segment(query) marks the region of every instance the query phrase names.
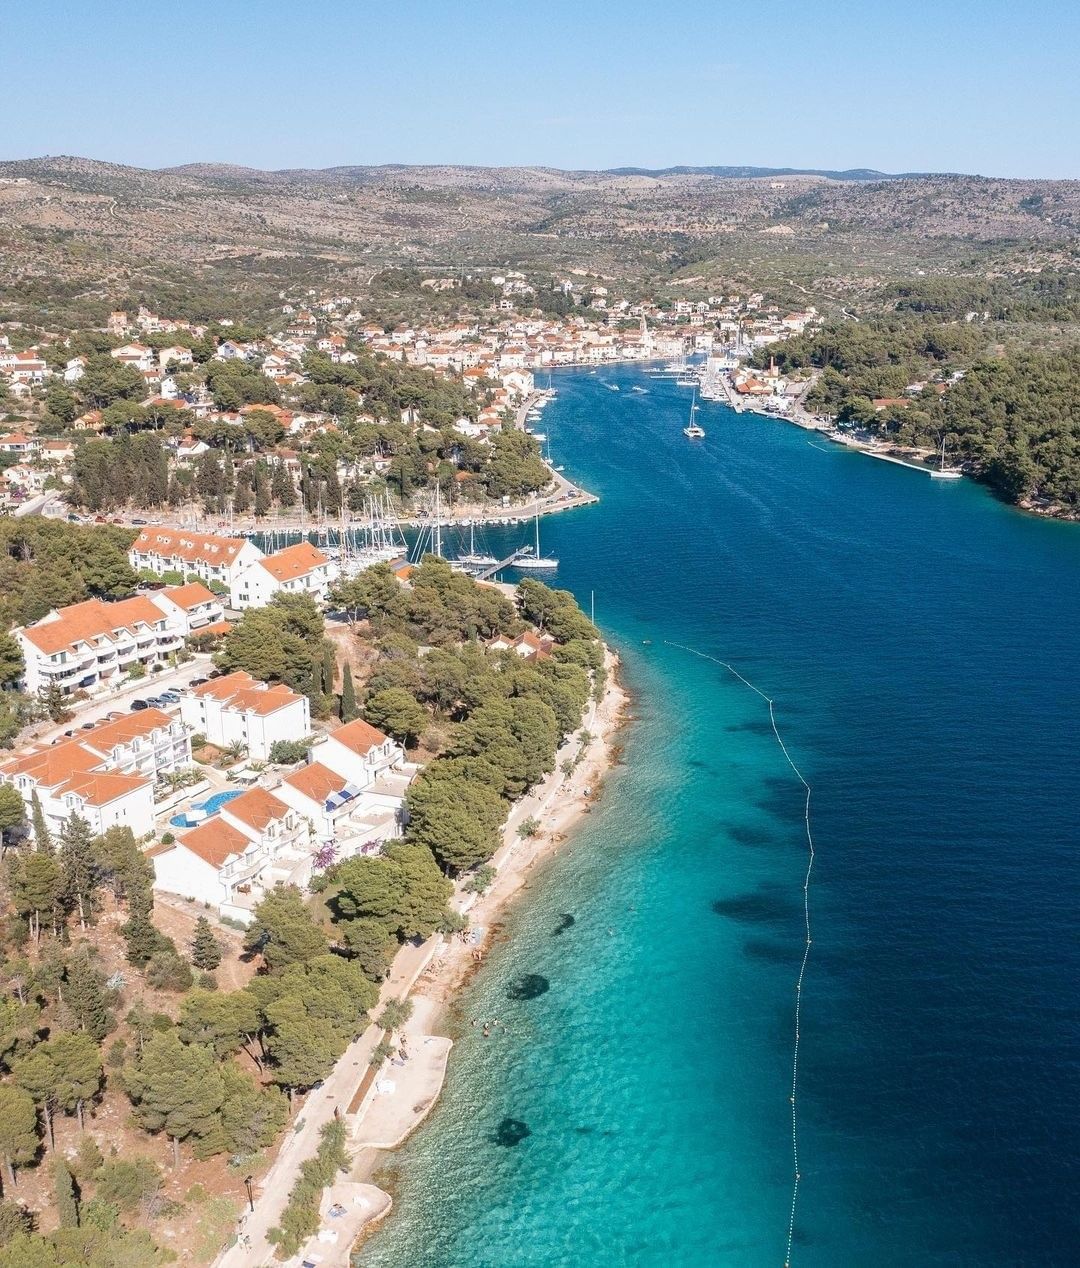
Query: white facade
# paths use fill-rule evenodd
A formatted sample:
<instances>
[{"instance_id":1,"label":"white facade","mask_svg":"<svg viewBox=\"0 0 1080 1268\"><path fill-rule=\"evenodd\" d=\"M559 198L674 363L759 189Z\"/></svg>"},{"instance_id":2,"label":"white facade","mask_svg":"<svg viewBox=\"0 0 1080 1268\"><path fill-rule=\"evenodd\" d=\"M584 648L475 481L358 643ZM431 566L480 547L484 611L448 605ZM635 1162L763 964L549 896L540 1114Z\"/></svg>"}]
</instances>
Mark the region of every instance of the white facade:
<instances>
[{"instance_id":1,"label":"white facade","mask_svg":"<svg viewBox=\"0 0 1080 1268\"><path fill-rule=\"evenodd\" d=\"M136 570L146 569L159 576L171 571L197 574L205 583L215 582L229 589L243 570L263 555L250 541L148 526L140 532L129 553L129 561Z\"/></svg>"},{"instance_id":2,"label":"white facade","mask_svg":"<svg viewBox=\"0 0 1080 1268\"><path fill-rule=\"evenodd\" d=\"M268 685L260 682L244 671L238 671L181 693L181 718L192 730L205 736L209 743L225 749L235 743L244 745L249 757L256 760L267 760L276 741L294 741L306 738L310 732L310 701L282 684Z\"/></svg>"},{"instance_id":3,"label":"white facade","mask_svg":"<svg viewBox=\"0 0 1080 1268\"><path fill-rule=\"evenodd\" d=\"M174 845L157 847L149 853L155 870L155 888L211 904L224 916L250 923L253 909L268 890L278 883L305 885L310 880L314 842L304 817L269 791L257 787L226 804L209 821L182 835Z\"/></svg>"},{"instance_id":4,"label":"white facade","mask_svg":"<svg viewBox=\"0 0 1080 1268\"><path fill-rule=\"evenodd\" d=\"M364 721L359 719L340 727L314 746L312 752L314 759L360 789L366 789L383 773L402 766L404 762L404 753L400 745Z\"/></svg>"},{"instance_id":5,"label":"white facade","mask_svg":"<svg viewBox=\"0 0 1080 1268\"><path fill-rule=\"evenodd\" d=\"M304 541L277 553L256 560L241 571L230 587L230 600L233 607L239 609L265 606L277 593L294 594L308 594L318 602L325 602L330 585L337 576L337 568L326 555L308 542Z\"/></svg>"},{"instance_id":6,"label":"white facade","mask_svg":"<svg viewBox=\"0 0 1080 1268\"><path fill-rule=\"evenodd\" d=\"M16 788L29 809L36 792L49 828L57 832L69 816L76 813L87 820L95 834L117 824L130 827L137 837L153 831L154 782L165 773L186 768L191 764L190 740L185 726L159 710L146 710L106 722L61 744L44 746L20 754L0 767L0 780Z\"/></svg>"},{"instance_id":7,"label":"white facade","mask_svg":"<svg viewBox=\"0 0 1080 1268\"><path fill-rule=\"evenodd\" d=\"M66 695L78 689L92 691L120 681L139 663L146 669L164 661L182 646L184 635L169 619L164 611L148 597L140 595L113 604L94 599L53 611L32 626L15 628L12 632L23 652L25 665L23 685L30 695L55 684Z\"/></svg>"}]
</instances>

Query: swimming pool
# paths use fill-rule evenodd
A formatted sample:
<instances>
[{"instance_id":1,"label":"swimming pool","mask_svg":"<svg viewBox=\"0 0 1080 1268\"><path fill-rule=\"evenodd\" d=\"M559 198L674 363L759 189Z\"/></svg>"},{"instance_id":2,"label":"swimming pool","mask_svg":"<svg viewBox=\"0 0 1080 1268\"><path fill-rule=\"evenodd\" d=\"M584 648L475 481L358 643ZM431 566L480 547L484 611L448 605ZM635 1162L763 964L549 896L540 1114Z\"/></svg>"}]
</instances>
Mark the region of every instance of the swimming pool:
<instances>
[{"instance_id":1,"label":"swimming pool","mask_svg":"<svg viewBox=\"0 0 1080 1268\"><path fill-rule=\"evenodd\" d=\"M200 802L193 803L191 809L201 811L202 815L194 819L189 819L187 813L180 813L170 818L170 826L182 828L189 828L195 826L214 814L225 804L242 795L243 790L225 790L214 793Z\"/></svg>"}]
</instances>

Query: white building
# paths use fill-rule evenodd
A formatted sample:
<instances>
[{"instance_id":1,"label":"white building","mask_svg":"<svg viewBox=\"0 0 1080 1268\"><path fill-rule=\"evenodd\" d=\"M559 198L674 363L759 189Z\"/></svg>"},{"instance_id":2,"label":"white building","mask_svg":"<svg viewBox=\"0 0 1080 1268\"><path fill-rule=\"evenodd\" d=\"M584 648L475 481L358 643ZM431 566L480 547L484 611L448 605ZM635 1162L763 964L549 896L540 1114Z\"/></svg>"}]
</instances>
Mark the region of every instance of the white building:
<instances>
[{"instance_id":1,"label":"white building","mask_svg":"<svg viewBox=\"0 0 1080 1268\"><path fill-rule=\"evenodd\" d=\"M234 743L244 745L249 758L266 761L275 742L303 740L310 734L310 703L306 696L299 695L283 684L269 685L258 681L245 671L237 671L183 692L180 706L182 720L195 732L204 735L208 742L220 748L228 748Z\"/></svg>"},{"instance_id":2,"label":"white building","mask_svg":"<svg viewBox=\"0 0 1080 1268\"><path fill-rule=\"evenodd\" d=\"M55 833L73 813L85 818L96 835L115 825L130 827L137 838L153 831L153 783L165 773L191 765L190 740L185 726L159 710L145 710L102 724L65 742L29 750L0 766L0 780L16 788L29 808L36 792L48 827Z\"/></svg>"},{"instance_id":3,"label":"white building","mask_svg":"<svg viewBox=\"0 0 1080 1268\"><path fill-rule=\"evenodd\" d=\"M135 570L148 570L159 576L171 571L196 574L208 583L215 582L230 590L242 571L262 556L262 552L249 541L157 527L147 527L142 530L130 549L129 560Z\"/></svg>"},{"instance_id":4,"label":"white building","mask_svg":"<svg viewBox=\"0 0 1080 1268\"><path fill-rule=\"evenodd\" d=\"M201 583L196 582L176 587L168 587L152 595L153 602L162 609L171 627L181 632L185 637L220 623L223 619L224 612L221 600Z\"/></svg>"},{"instance_id":5,"label":"white building","mask_svg":"<svg viewBox=\"0 0 1080 1268\"><path fill-rule=\"evenodd\" d=\"M55 684L65 695L79 689L91 691L119 682L138 664L146 670L164 661L183 644L184 633L170 621L165 611L144 595L112 603L94 599L55 610L31 626L15 628L12 632L22 649L25 665L23 684L30 695Z\"/></svg>"},{"instance_id":6,"label":"white building","mask_svg":"<svg viewBox=\"0 0 1080 1268\"><path fill-rule=\"evenodd\" d=\"M222 806L219 812L202 825L182 835L174 844L157 846L149 854L155 870L155 888L213 905L220 915L250 923L253 910L266 892L279 882L306 885L311 873L313 845L309 827L300 814L264 788L254 788Z\"/></svg>"},{"instance_id":7,"label":"white building","mask_svg":"<svg viewBox=\"0 0 1080 1268\"><path fill-rule=\"evenodd\" d=\"M338 574L336 568L328 557L309 542L301 542L274 554L254 560L238 574L230 586L231 605L239 609L265 606L276 593L309 594L318 602L325 601L329 587Z\"/></svg>"}]
</instances>

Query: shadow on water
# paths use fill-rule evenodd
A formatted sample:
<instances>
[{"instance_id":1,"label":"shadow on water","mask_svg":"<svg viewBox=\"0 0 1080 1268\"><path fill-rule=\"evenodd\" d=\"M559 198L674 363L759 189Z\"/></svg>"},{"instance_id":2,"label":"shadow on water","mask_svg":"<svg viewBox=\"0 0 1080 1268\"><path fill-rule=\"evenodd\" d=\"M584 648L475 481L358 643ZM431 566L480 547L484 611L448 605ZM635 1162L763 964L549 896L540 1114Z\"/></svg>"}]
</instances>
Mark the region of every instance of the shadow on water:
<instances>
[{"instance_id":1,"label":"shadow on water","mask_svg":"<svg viewBox=\"0 0 1080 1268\"><path fill-rule=\"evenodd\" d=\"M794 948L790 944L766 941L761 939L748 939L743 946L743 954L749 958L772 964L784 964L797 963L802 953L802 946Z\"/></svg>"},{"instance_id":2,"label":"shadow on water","mask_svg":"<svg viewBox=\"0 0 1080 1268\"><path fill-rule=\"evenodd\" d=\"M740 922L754 924L785 924L801 913L801 906L791 897L781 892L762 888L756 891L714 901L710 906L714 914Z\"/></svg>"},{"instance_id":3,"label":"shadow on water","mask_svg":"<svg viewBox=\"0 0 1080 1268\"><path fill-rule=\"evenodd\" d=\"M509 985L506 993L508 999L529 1001L538 998L550 990L550 983L549 979L539 974L524 974Z\"/></svg>"},{"instance_id":4,"label":"shadow on water","mask_svg":"<svg viewBox=\"0 0 1080 1268\"><path fill-rule=\"evenodd\" d=\"M525 1122L508 1117L505 1117L499 1124L491 1138L491 1143L503 1147L514 1147L518 1145L532 1133Z\"/></svg>"},{"instance_id":5,"label":"shadow on water","mask_svg":"<svg viewBox=\"0 0 1080 1268\"><path fill-rule=\"evenodd\" d=\"M737 843L747 845L767 845L780 843L781 839L775 830L747 825L735 824L724 826L723 830L726 836Z\"/></svg>"}]
</instances>

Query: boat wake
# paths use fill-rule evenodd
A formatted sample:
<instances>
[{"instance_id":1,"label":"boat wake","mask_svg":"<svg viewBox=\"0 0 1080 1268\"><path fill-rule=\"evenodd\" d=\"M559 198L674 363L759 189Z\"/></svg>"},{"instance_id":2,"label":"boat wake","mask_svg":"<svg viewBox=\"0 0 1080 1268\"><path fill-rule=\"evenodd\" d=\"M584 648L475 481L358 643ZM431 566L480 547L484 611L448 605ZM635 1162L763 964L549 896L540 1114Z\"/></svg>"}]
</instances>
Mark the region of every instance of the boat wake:
<instances>
[{"instance_id":1,"label":"boat wake","mask_svg":"<svg viewBox=\"0 0 1080 1268\"><path fill-rule=\"evenodd\" d=\"M665 645L720 665L768 704L770 723L774 737L785 759L805 791L804 823L808 852L807 864L803 886L805 937L803 952L795 987L794 1030L791 1093L790 1097L793 1163L792 1195L786 1241L784 1268L790 1268L800 1177L797 1106L802 992L812 943L809 898L809 887L816 856L810 818L811 788L792 758L777 727L774 701L727 662L688 646L665 640Z\"/></svg>"}]
</instances>

